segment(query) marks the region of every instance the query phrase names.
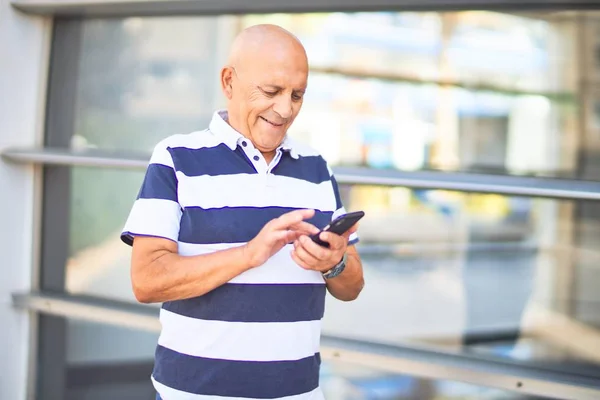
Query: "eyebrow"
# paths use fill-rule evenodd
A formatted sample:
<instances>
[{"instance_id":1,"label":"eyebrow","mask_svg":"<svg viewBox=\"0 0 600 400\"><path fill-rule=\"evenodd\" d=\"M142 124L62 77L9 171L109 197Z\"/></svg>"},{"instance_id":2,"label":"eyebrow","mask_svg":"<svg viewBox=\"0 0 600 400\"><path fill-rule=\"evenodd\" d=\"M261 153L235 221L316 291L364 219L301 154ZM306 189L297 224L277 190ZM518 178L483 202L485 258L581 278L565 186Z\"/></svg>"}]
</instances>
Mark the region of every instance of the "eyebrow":
<instances>
[{"instance_id":1,"label":"eyebrow","mask_svg":"<svg viewBox=\"0 0 600 400\"><path fill-rule=\"evenodd\" d=\"M262 90L264 90L264 88L268 88L273 90L280 91L284 89L283 87L277 85L269 84L264 84L266 85L261 85L258 87ZM297 88L292 90L295 92L300 92L304 93L306 90L306 88Z\"/></svg>"}]
</instances>

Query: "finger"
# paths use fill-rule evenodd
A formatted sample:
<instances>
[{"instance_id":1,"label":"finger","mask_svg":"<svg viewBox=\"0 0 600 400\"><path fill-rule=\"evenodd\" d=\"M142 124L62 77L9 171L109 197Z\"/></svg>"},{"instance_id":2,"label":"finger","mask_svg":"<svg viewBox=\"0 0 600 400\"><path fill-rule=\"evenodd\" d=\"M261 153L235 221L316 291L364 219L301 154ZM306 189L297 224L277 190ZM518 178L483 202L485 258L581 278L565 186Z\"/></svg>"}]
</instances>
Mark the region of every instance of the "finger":
<instances>
[{"instance_id":1,"label":"finger","mask_svg":"<svg viewBox=\"0 0 600 400\"><path fill-rule=\"evenodd\" d=\"M279 231L273 232L273 236L270 237L275 241L283 241L288 244L292 243L298 239L301 235L301 234L295 231L289 230L281 230L283 231Z\"/></svg>"},{"instance_id":2,"label":"finger","mask_svg":"<svg viewBox=\"0 0 600 400\"><path fill-rule=\"evenodd\" d=\"M296 255L303 263L305 265L312 269L319 263L319 260L315 259L312 255L308 253L304 247L300 244L298 240L294 242L294 251Z\"/></svg>"},{"instance_id":3,"label":"finger","mask_svg":"<svg viewBox=\"0 0 600 400\"><path fill-rule=\"evenodd\" d=\"M346 238L347 241L351 235L357 231L358 227L358 223L355 223L350 229L345 232L342 236Z\"/></svg>"},{"instance_id":4,"label":"finger","mask_svg":"<svg viewBox=\"0 0 600 400\"><path fill-rule=\"evenodd\" d=\"M320 234L319 238L324 241L330 244L330 250L337 250L341 249L347 244L348 238L328 232L324 232Z\"/></svg>"},{"instance_id":5,"label":"finger","mask_svg":"<svg viewBox=\"0 0 600 400\"><path fill-rule=\"evenodd\" d=\"M303 249L314 258L321 261L329 259L331 256L331 250L319 245L312 240L308 237L303 235L298 240Z\"/></svg>"},{"instance_id":6,"label":"finger","mask_svg":"<svg viewBox=\"0 0 600 400\"><path fill-rule=\"evenodd\" d=\"M303 209L301 210L295 210L282 215L272 221L272 228L276 230L280 230L288 228L291 226L311 217L314 216L315 211L311 209Z\"/></svg>"},{"instance_id":7,"label":"finger","mask_svg":"<svg viewBox=\"0 0 600 400\"><path fill-rule=\"evenodd\" d=\"M320 232L320 229L313 225L309 223L303 221L295 224L289 227L289 229L293 230L302 234L309 235L316 234Z\"/></svg>"},{"instance_id":8,"label":"finger","mask_svg":"<svg viewBox=\"0 0 600 400\"><path fill-rule=\"evenodd\" d=\"M296 264L305 269L309 270L313 269L307 265L298 257L296 252L295 249L290 252L292 258Z\"/></svg>"}]
</instances>

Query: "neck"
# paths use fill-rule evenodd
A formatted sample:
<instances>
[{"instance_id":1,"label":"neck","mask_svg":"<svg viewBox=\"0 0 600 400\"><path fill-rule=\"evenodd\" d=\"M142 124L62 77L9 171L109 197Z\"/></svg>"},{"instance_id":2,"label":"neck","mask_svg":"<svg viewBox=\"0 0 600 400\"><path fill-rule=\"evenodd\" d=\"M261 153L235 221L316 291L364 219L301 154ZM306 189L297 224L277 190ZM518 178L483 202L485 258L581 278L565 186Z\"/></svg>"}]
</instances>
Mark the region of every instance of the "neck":
<instances>
[{"instance_id":1,"label":"neck","mask_svg":"<svg viewBox=\"0 0 600 400\"><path fill-rule=\"evenodd\" d=\"M228 108L227 111L227 115L225 119L226 122L235 130L241 134L245 137L250 140L249 133L244 131L243 128L242 130L243 125L236 116L234 112L233 114Z\"/></svg>"},{"instance_id":2,"label":"neck","mask_svg":"<svg viewBox=\"0 0 600 400\"><path fill-rule=\"evenodd\" d=\"M276 153L276 151L271 151L265 152L261 151L261 153L265 159L268 165L269 165L274 158Z\"/></svg>"}]
</instances>

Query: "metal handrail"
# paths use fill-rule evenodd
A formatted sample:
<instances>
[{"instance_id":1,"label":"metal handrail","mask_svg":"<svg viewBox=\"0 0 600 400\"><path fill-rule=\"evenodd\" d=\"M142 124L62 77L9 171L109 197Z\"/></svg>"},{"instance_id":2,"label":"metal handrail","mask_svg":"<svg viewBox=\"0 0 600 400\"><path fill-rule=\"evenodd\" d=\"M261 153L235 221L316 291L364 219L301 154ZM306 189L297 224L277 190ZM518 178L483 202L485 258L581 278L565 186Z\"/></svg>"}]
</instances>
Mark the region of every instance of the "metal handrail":
<instances>
[{"instance_id":1,"label":"metal handrail","mask_svg":"<svg viewBox=\"0 0 600 400\"><path fill-rule=\"evenodd\" d=\"M600 182L590 181L524 176L517 176L456 172L414 171L386 170L357 167L332 167L339 184L395 186L417 189L437 189L466 192L489 193L512 196L540 197L570 200L600 200ZM141 153L129 153L100 150L76 150L53 148L8 148L0 153L5 160L17 163L89 167L118 168L142 170L147 166L150 155Z\"/></svg>"},{"instance_id":2,"label":"metal handrail","mask_svg":"<svg viewBox=\"0 0 600 400\"><path fill-rule=\"evenodd\" d=\"M600 398L600 386L597 379L545 370L533 366L496 360L492 361L488 358L441 351L430 348L381 343L324 334L321 339L321 355L324 360L337 361L394 373L431 379L453 380L551 398L576 398L582 400ZM12 295L14 307L43 314L75 319L159 333L158 307L92 297L54 293L17 293Z\"/></svg>"}]
</instances>

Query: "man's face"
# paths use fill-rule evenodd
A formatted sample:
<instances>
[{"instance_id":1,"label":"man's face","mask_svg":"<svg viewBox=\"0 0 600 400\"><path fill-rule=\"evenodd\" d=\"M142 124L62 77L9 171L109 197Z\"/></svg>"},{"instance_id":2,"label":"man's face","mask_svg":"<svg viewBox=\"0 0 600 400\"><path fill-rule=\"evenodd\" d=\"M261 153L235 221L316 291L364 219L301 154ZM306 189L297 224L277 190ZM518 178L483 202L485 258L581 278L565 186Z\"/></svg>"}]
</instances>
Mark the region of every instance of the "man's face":
<instances>
[{"instance_id":1,"label":"man's face","mask_svg":"<svg viewBox=\"0 0 600 400\"><path fill-rule=\"evenodd\" d=\"M264 58L259 55L251 62L230 67L231 71L231 95L229 96L230 124L241 133L250 139L261 152L266 153L276 150L283 140L287 131L300 111L307 83L308 67L304 53L295 55L287 53Z\"/></svg>"}]
</instances>

